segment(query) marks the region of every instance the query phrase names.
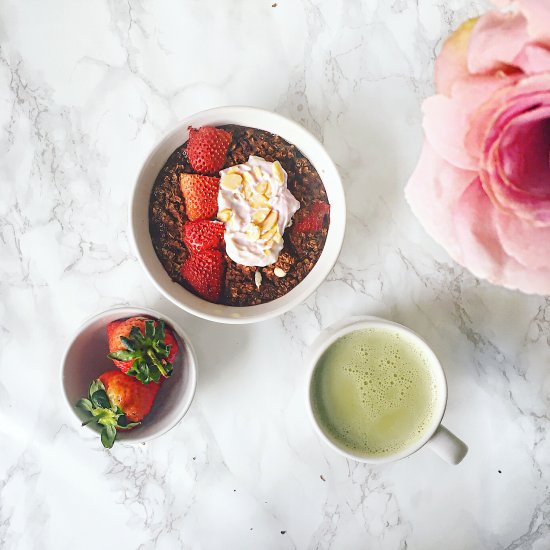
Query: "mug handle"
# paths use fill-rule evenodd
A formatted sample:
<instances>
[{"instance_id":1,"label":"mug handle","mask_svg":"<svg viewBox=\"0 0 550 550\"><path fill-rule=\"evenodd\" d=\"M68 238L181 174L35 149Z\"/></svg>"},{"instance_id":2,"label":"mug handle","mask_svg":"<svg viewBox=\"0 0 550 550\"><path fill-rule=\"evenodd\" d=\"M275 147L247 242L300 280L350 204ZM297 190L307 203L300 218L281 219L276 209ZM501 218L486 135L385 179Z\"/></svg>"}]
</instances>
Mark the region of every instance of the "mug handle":
<instances>
[{"instance_id":1,"label":"mug handle","mask_svg":"<svg viewBox=\"0 0 550 550\"><path fill-rule=\"evenodd\" d=\"M456 465L460 463L466 455L468 451L468 446L461 440L446 428L442 425L440 425L429 440L426 445L442 459L451 464Z\"/></svg>"}]
</instances>

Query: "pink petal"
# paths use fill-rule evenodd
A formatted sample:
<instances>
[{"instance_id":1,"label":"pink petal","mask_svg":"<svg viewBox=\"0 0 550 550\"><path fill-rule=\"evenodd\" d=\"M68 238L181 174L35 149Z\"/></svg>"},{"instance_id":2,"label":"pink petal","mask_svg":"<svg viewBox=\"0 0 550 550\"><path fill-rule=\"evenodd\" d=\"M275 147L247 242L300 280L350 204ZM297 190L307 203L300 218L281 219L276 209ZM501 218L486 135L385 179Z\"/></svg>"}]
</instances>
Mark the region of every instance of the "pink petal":
<instances>
[{"instance_id":1,"label":"pink petal","mask_svg":"<svg viewBox=\"0 0 550 550\"><path fill-rule=\"evenodd\" d=\"M529 34L532 40L545 44L550 46L550 7L547 0L518 0L519 7L524 14L527 20Z\"/></svg>"},{"instance_id":2,"label":"pink petal","mask_svg":"<svg viewBox=\"0 0 550 550\"><path fill-rule=\"evenodd\" d=\"M499 69L504 69L508 66L513 65L514 60L519 54L525 43L529 41L529 36L527 32L527 21L521 13L503 13L496 10L492 10L483 15L473 29L468 47L468 67L471 73L481 74L495 71Z\"/></svg>"},{"instance_id":3,"label":"pink petal","mask_svg":"<svg viewBox=\"0 0 550 550\"><path fill-rule=\"evenodd\" d=\"M486 102L493 93L515 81L515 77L501 76L472 76L458 80L452 87L451 98L444 95L436 95L429 98L423 104L424 119L423 124L426 137L434 149L446 160L459 168L477 170L480 159L480 149L476 148L470 151L465 148L465 141L472 122L477 122L472 118L478 107Z\"/></svg>"},{"instance_id":4,"label":"pink petal","mask_svg":"<svg viewBox=\"0 0 550 550\"><path fill-rule=\"evenodd\" d=\"M459 169L448 163L437 154L429 143L425 140L419 161L405 189L405 196L411 208L430 235L447 249L452 249L456 247L457 239L450 214L464 191L477 176L475 172Z\"/></svg>"},{"instance_id":5,"label":"pink petal","mask_svg":"<svg viewBox=\"0 0 550 550\"><path fill-rule=\"evenodd\" d=\"M536 270L550 267L550 227L535 227L530 223L515 216L501 212L497 209L495 212L495 220L498 237L506 254L512 257L525 267Z\"/></svg>"},{"instance_id":6,"label":"pink petal","mask_svg":"<svg viewBox=\"0 0 550 550\"><path fill-rule=\"evenodd\" d=\"M412 209L430 235L445 248L453 259L479 277L486 278L496 284L530 293L550 294L550 269L545 268L542 261L532 262L532 256L538 253L546 259L548 255L544 250L545 230L535 230L531 233L528 225L498 211L484 191L478 178L474 172L457 169L440 158L431 147L429 143L425 142L419 162L406 187L405 194ZM529 239L534 239L537 244L529 243Z\"/></svg>"},{"instance_id":7,"label":"pink petal","mask_svg":"<svg viewBox=\"0 0 550 550\"><path fill-rule=\"evenodd\" d=\"M472 30L479 18L474 18L466 21L459 26L446 40L435 62L435 79L437 91L442 94L450 95L451 88L454 82L459 79L468 76L467 58L468 46Z\"/></svg>"},{"instance_id":8,"label":"pink petal","mask_svg":"<svg viewBox=\"0 0 550 550\"><path fill-rule=\"evenodd\" d=\"M478 277L485 278L491 282L508 288L521 290L528 293L550 294L550 266L546 268L537 266L528 267L509 255L500 242L500 235L497 228L499 212L495 208L483 189L479 180L467 188L456 205L454 213L454 219L458 240L459 250L455 255L449 250L454 259Z\"/></svg>"},{"instance_id":9,"label":"pink petal","mask_svg":"<svg viewBox=\"0 0 550 550\"><path fill-rule=\"evenodd\" d=\"M497 117L499 112L507 106L512 104L520 98L539 93L543 90L550 90L550 74L544 74L528 77L520 78L511 76L507 77L503 77L505 84L500 90L495 90L484 104L479 107L475 113L475 124L470 125L468 132L465 138L465 145L471 156L481 157L480 153L483 149L485 145L486 136L493 125Z\"/></svg>"},{"instance_id":10,"label":"pink petal","mask_svg":"<svg viewBox=\"0 0 550 550\"><path fill-rule=\"evenodd\" d=\"M460 168L474 170L477 166L477 162L469 156L464 146L464 138L468 129L468 114L461 102L443 95L435 95L426 99L422 107L424 115L423 126L427 139L437 153L450 163Z\"/></svg>"},{"instance_id":11,"label":"pink petal","mask_svg":"<svg viewBox=\"0 0 550 550\"><path fill-rule=\"evenodd\" d=\"M502 270L502 266L506 261L506 255L500 244L494 221L494 206L483 189L478 177L464 192L458 201L452 214L459 244L459 251L456 260L469 269L477 276L494 281L499 279Z\"/></svg>"},{"instance_id":12,"label":"pink petal","mask_svg":"<svg viewBox=\"0 0 550 550\"><path fill-rule=\"evenodd\" d=\"M518 67L527 74L535 74L547 72L550 72L550 49L541 45L532 43L528 43L521 50L513 61L513 64Z\"/></svg>"}]
</instances>

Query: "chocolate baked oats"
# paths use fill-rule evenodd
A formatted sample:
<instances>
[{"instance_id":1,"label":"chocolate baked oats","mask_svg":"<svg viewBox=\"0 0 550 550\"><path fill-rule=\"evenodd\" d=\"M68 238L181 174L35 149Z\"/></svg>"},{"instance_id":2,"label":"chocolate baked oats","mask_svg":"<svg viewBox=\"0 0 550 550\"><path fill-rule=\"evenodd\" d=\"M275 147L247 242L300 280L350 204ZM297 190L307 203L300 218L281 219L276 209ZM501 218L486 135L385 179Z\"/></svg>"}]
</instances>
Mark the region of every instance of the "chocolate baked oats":
<instances>
[{"instance_id":1,"label":"chocolate baked oats","mask_svg":"<svg viewBox=\"0 0 550 550\"><path fill-rule=\"evenodd\" d=\"M187 142L173 152L161 170L153 186L149 209L149 229L155 251L165 269L172 279L197 295L218 303L234 306L248 306L269 302L286 294L304 279L320 257L327 237L329 222L329 208L326 192L320 177L311 163L296 147L277 135L258 129L234 125L219 126L220 133L231 137L223 165L222 180L241 166L254 161L272 167L275 174L277 161L286 173L286 185L293 201L300 203L287 213L289 222L279 231L277 227L260 235L261 228L274 216L255 211L259 226L258 235L247 235L251 242L262 242L263 236L273 236L272 249L262 250L267 257L253 265L243 265L230 257L227 248L230 244L233 258L235 249L231 243L226 223L226 244L222 240L219 246L223 260L221 287L218 293L205 293L185 275L196 267L190 263L198 257L194 243L189 247L189 230L184 243L184 224L213 224L208 231L208 239L213 242L214 233L219 234L219 222L188 221L201 218L196 214L189 216L190 196L183 197L184 180L204 185L206 190L200 189L199 197L206 193L219 174L213 170L206 176L196 175L196 162L190 162ZM228 223L230 214L220 206L217 218ZM268 213L271 208L261 203L258 208ZM209 263L202 273L210 273L211 268ZM211 253L208 261L217 260ZM283 208L279 214L280 221L284 213ZM201 219L212 219L209 214ZM250 169L260 170L252 164ZM192 178L183 174L195 174ZM269 261L269 265L258 265ZM200 150L200 144L193 149ZM214 243L209 248L217 248Z\"/></svg>"}]
</instances>

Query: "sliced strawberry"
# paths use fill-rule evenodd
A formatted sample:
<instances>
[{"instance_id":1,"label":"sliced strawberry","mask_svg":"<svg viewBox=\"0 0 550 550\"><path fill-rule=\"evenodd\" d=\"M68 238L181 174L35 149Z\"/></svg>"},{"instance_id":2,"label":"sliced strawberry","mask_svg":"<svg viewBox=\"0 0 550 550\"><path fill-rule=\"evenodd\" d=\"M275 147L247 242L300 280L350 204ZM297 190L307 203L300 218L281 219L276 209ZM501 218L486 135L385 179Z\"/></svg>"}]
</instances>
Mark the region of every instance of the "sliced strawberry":
<instances>
[{"instance_id":1,"label":"sliced strawberry","mask_svg":"<svg viewBox=\"0 0 550 550\"><path fill-rule=\"evenodd\" d=\"M192 254L197 253L203 250L219 248L222 245L225 227L223 223L206 220L200 220L198 221L186 222L183 227L183 240L188 249Z\"/></svg>"},{"instance_id":2,"label":"sliced strawberry","mask_svg":"<svg viewBox=\"0 0 550 550\"><path fill-rule=\"evenodd\" d=\"M184 279L198 295L207 300L213 302L217 302L220 297L225 267L221 252L218 250L206 250L192 255L183 262L181 269L181 274Z\"/></svg>"},{"instance_id":3,"label":"sliced strawberry","mask_svg":"<svg viewBox=\"0 0 550 550\"><path fill-rule=\"evenodd\" d=\"M314 201L313 203L300 209L296 214L293 221L292 231L297 233L316 232L324 228L330 212L330 205L321 201Z\"/></svg>"},{"instance_id":4,"label":"sliced strawberry","mask_svg":"<svg viewBox=\"0 0 550 550\"><path fill-rule=\"evenodd\" d=\"M185 201L186 211L188 218L192 221L202 219L208 219L214 217L218 208L217 200L219 183L219 178L193 174L183 173L180 178L180 185Z\"/></svg>"},{"instance_id":5,"label":"sliced strawberry","mask_svg":"<svg viewBox=\"0 0 550 550\"><path fill-rule=\"evenodd\" d=\"M197 129L189 127L189 139L187 143L187 155L190 163L194 170L202 174L210 174L217 173L224 165L227 153L232 137L231 133L215 127L204 126Z\"/></svg>"}]
</instances>

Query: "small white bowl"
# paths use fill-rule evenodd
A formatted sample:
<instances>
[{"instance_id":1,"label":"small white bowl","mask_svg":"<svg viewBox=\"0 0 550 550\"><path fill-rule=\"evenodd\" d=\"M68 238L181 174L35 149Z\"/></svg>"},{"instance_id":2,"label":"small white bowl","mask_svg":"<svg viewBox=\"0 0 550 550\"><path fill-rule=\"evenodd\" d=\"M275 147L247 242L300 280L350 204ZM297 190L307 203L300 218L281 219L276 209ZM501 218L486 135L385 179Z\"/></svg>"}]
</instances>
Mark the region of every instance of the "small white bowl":
<instances>
[{"instance_id":1,"label":"small white bowl","mask_svg":"<svg viewBox=\"0 0 550 550\"><path fill-rule=\"evenodd\" d=\"M92 381L105 371L116 370L116 366L108 357L107 325L113 321L141 315L163 320L172 329L179 346L179 352L174 362L172 376L163 383L156 397L152 410L145 418L140 426L131 430L117 432L117 440L132 443L140 443L151 440L167 432L179 423L186 413L194 397L197 378L197 362L195 353L187 334L174 320L159 312L151 309L138 307L118 307L100 313L87 320L77 331L67 348L62 360L61 377L62 387L67 403L75 418L80 422L89 417L74 406L80 397L87 397L89 387ZM91 424L86 427L98 431Z\"/></svg>"},{"instance_id":2,"label":"small white bowl","mask_svg":"<svg viewBox=\"0 0 550 550\"><path fill-rule=\"evenodd\" d=\"M136 181L130 203L130 233L137 258L159 291L176 305L193 314L212 321L236 324L257 322L281 315L304 301L325 279L333 267L339 255L344 237L346 222L345 196L338 171L325 149L317 139L300 125L276 113L254 108L233 106L216 108L197 113L183 120L159 142L145 161ZM214 304L199 298L171 279L159 260L154 250L149 231L149 204L152 188L158 174L171 154L188 139L188 126L220 125L233 124L261 129L278 135L298 148L309 160L317 170L323 182L331 208L329 230L322 254L314 267L304 280L284 296L270 302L254 306L236 307Z\"/></svg>"}]
</instances>

